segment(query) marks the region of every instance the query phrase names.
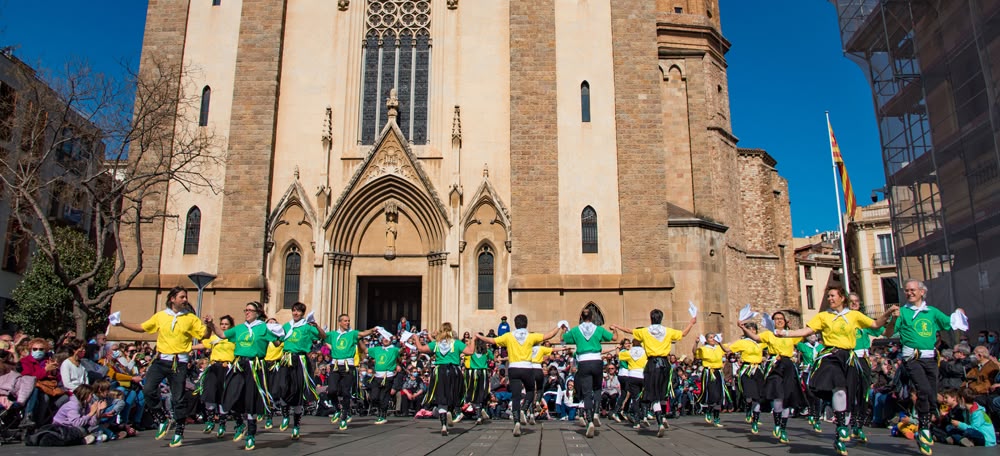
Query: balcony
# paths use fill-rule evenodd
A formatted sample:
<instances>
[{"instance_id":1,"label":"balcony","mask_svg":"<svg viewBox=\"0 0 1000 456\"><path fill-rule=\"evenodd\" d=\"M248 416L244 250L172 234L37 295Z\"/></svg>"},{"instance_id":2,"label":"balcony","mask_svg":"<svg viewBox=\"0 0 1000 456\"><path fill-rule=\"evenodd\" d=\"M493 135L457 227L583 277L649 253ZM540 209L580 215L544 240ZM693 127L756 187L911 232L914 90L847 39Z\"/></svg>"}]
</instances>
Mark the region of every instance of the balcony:
<instances>
[{"instance_id":1,"label":"balcony","mask_svg":"<svg viewBox=\"0 0 1000 456\"><path fill-rule=\"evenodd\" d=\"M873 268L890 268L895 267L896 261L894 252L882 252L873 254L872 259L872 264Z\"/></svg>"}]
</instances>

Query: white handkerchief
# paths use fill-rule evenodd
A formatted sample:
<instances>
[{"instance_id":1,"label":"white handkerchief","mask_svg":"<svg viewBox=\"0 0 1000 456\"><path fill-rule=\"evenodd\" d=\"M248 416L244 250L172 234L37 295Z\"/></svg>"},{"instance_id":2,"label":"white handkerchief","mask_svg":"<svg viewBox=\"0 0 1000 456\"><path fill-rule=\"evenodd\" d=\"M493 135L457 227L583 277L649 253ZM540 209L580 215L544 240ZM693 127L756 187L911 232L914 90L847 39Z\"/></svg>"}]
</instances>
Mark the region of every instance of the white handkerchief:
<instances>
[{"instance_id":1,"label":"white handkerchief","mask_svg":"<svg viewBox=\"0 0 1000 456\"><path fill-rule=\"evenodd\" d=\"M774 332L775 327L774 322L769 314L764 313L762 319L762 325L766 330Z\"/></svg>"},{"instance_id":2,"label":"white handkerchief","mask_svg":"<svg viewBox=\"0 0 1000 456\"><path fill-rule=\"evenodd\" d=\"M115 326L120 324L121 322L121 318L120 311L116 311L118 312L111 313L108 318L109 322L109 324Z\"/></svg>"},{"instance_id":3,"label":"white handkerchief","mask_svg":"<svg viewBox=\"0 0 1000 456\"><path fill-rule=\"evenodd\" d=\"M956 309L955 313L952 313L950 318L951 322L951 326L953 330L968 331L969 327L968 317L967 316L962 309Z\"/></svg>"},{"instance_id":4,"label":"white handkerchief","mask_svg":"<svg viewBox=\"0 0 1000 456\"><path fill-rule=\"evenodd\" d=\"M745 321L754 318L759 314L751 310L751 305L746 303L746 306L741 309L739 315L739 321Z\"/></svg>"},{"instance_id":5,"label":"white handkerchief","mask_svg":"<svg viewBox=\"0 0 1000 456\"><path fill-rule=\"evenodd\" d=\"M696 307L693 302L694 301L689 301L689 306L688 311L692 318L696 318L698 312Z\"/></svg>"},{"instance_id":6,"label":"white handkerchief","mask_svg":"<svg viewBox=\"0 0 1000 456\"><path fill-rule=\"evenodd\" d=\"M561 328L565 327L566 329L570 329L570 326L567 320L561 320L557 323L557 327Z\"/></svg>"},{"instance_id":7,"label":"white handkerchief","mask_svg":"<svg viewBox=\"0 0 1000 456\"><path fill-rule=\"evenodd\" d=\"M720 333L718 333L713 336L713 338L719 343L721 343L723 339L722 334Z\"/></svg>"},{"instance_id":8,"label":"white handkerchief","mask_svg":"<svg viewBox=\"0 0 1000 456\"><path fill-rule=\"evenodd\" d=\"M266 325L268 330L278 337L283 338L285 334L283 328L280 324L276 323L267 323Z\"/></svg>"},{"instance_id":9,"label":"white handkerchief","mask_svg":"<svg viewBox=\"0 0 1000 456\"><path fill-rule=\"evenodd\" d=\"M705 344L707 341L705 335L699 335L699 341L701 344Z\"/></svg>"},{"instance_id":10,"label":"white handkerchief","mask_svg":"<svg viewBox=\"0 0 1000 456\"><path fill-rule=\"evenodd\" d=\"M400 337L400 341L404 342L407 346L410 346L409 342L412 337L414 334L408 331L403 331L403 332Z\"/></svg>"},{"instance_id":11,"label":"white handkerchief","mask_svg":"<svg viewBox=\"0 0 1000 456\"><path fill-rule=\"evenodd\" d=\"M382 338L391 339L393 335L384 328L380 326L376 326L377 329Z\"/></svg>"},{"instance_id":12,"label":"white handkerchief","mask_svg":"<svg viewBox=\"0 0 1000 456\"><path fill-rule=\"evenodd\" d=\"M315 319L314 312L310 312L306 315L305 319L307 323L314 323L315 321Z\"/></svg>"}]
</instances>

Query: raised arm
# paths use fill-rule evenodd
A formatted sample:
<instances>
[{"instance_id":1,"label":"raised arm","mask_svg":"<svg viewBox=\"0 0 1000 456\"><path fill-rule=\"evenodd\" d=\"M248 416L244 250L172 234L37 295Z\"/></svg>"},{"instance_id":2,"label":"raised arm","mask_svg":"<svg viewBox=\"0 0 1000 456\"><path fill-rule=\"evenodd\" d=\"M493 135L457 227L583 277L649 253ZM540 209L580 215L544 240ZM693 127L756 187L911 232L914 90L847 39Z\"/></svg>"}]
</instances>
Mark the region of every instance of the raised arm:
<instances>
[{"instance_id":1,"label":"raised arm","mask_svg":"<svg viewBox=\"0 0 1000 456\"><path fill-rule=\"evenodd\" d=\"M871 328L876 329L882 328L888 322L890 318L897 313L899 309L899 305L893 305L888 309L880 316L875 321ZM891 332L890 334L886 337L891 337Z\"/></svg>"},{"instance_id":2,"label":"raised arm","mask_svg":"<svg viewBox=\"0 0 1000 456\"><path fill-rule=\"evenodd\" d=\"M490 345L496 345L495 338L484 336L478 333L474 336L478 339L481 340Z\"/></svg>"},{"instance_id":3,"label":"raised arm","mask_svg":"<svg viewBox=\"0 0 1000 456\"><path fill-rule=\"evenodd\" d=\"M562 328L558 327L557 327L546 333L543 336L543 340L548 340L558 335Z\"/></svg>"},{"instance_id":4,"label":"raised arm","mask_svg":"<svg viewBox=\"0 0 1000 456\"><path fill-rule=\"evenodd\" d=\"M324 341L326 338L326 331L315 322L311 322L313 323L308 323L312 326L317 329L318 333L318 337L320 341Z\"/></svg>"},{"instance_id":5,"label":"raised arm","mask_svg":"<svg viewBox=\"0 0 1000 456\"><path fill-rule=\"evenodd\" d=\"M363 331L359 331L358 334L359 339L362 338L366 337L370 335L378 329L375 328L371 328Z\"/></svg>"},{"instance_id":6,"label":"raised arm","mask_svg":"<svg viewBox=\"0 0 1000 456\"><path fill-rule=\"evenodd\" d=\"M121 322L116 326L119 326L130 331L138 333L145 333L145 331L140 324L123 322Z\"/></svg>"},{"instance_id":7,"label":"raised arm","mask_svg":"<svg viewBox=\"0 0 1000 456\"><path fill-rule=\"evenodd\" d=\"M743 332L745 336L758 343L760 343L761 339L757 333L751 331L745 326L745 322L738 322L737 325Z\"/></svg>"},{"instance_id":8,"label":"raised arm","mask_svg":"<svg viewBox=\"0 0 1000 456\"><path fill-rule=\"evenodd\" d=\"M475 350L475 345L473 344L466 344L465 348L462 352L463 355L468 356L473 354Z\"/></svg>"},{"instance_id":9,"label":"raised arm","mask_svg":"<svg viewBox=\"0 0 1000 456\"><path fill-rule=\"evenodd\" d=\"M414 345L420 353L428 354L432 353L428 345L424 344L423 342L417 334L412 335L410 340Z\"/></svg>"},{"instance_id":10,"label":"raised arm","mask_svg":"<svg viewBox=\"0 0 1000 456\"><path fill-rule=\"evenodd\" d=\"M686 337L691 330L693 328L697 321L697 317L692 317L691 319L685 328L682 332L683 336Z\"/></svg>"},{"instance_id":11,"label":"raised arm","mask_svg":"<svg viewBox=\"0 0 1000 456\"><path fill-rule=\"evenodd\" d=\"M802 328L790 331L786 329L784 330L775 330L774 334L779 337L793 338L796 337L807 337L810 335L815 334L815 330L807 326Z\"/></svg>"}]
</instances>

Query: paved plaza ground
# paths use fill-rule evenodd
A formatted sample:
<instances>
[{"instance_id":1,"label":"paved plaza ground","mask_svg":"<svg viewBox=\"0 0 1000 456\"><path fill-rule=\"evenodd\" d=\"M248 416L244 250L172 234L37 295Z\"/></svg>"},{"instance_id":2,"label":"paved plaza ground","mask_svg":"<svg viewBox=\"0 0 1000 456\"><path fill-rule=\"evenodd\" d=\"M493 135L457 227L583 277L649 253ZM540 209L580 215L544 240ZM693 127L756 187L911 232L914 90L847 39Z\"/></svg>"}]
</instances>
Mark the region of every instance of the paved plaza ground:
<instances>
[{"instance_id":1,"label":"paved plaza ground","mask_svg":"<svg viewBox=\"0 0 1000 456\"><path fill-rule=\"evenodd\" d=\"M557 456L654 455L739 456L816 454L834 456L829 423L821 435L806 429L805 420L798 420L790 424L790 444L778 444L770 434L772 428L766 420L759 435L751 435L740 414L725 415L722 428L711 427L699 417L685 417L670 421L671 428L665 437L659 439L650 431L638 432L625 425L605 420L598 436L592 439L585 438L583 428L569 421L541 421L535 426L528 426L520 438L512 437L510 420L475 427L471 422L460 422L447 437L440 436L438 420L391 419L386 425L375 426L371 417L357 417L346 432L335 430L326 418L308 417L304 419L302 440L291 441L288 431L265 430L258 435L257 449L252 453L262 455L387 455L396 456L429 455L519 455ZM57 455L62 454L104 456L110 455L155 456L246 454L241 443L232 442L230 434L222 441L201 433L201 426L189 426L183 447L175 449L167 447L168 440L154 441L151 431L140 433L139 437L95 445L64 448L41 448L13 445L0 447L1 455ZM890 437L886 429L872 429L868 445L849 444L850 455L919 455L914 441ZM998 454L996 448L967 448L935 444L934 456L977 456Z\"/></svg>"}]
</instances>

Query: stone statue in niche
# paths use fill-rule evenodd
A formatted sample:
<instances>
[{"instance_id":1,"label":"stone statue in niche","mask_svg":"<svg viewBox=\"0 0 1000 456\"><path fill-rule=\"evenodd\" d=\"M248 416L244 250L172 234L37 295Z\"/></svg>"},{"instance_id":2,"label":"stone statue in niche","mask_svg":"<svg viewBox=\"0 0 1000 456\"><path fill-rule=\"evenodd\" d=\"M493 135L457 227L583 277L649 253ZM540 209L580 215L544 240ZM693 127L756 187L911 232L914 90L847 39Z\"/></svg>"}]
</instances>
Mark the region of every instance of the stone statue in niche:
<instances>
[{"instance_id":1,"label":"stone statue in niche","mask_svg":"<svg viewBox=\"0 0 1000 456\"><path fill-rule=\"evenodd\" d=\"M386 229L385 233L386 243L384 257L390 260L396 257L396 242L398 226L398 208L396 203L392 201L388 201L385 206Z\"/></svg>"}]
</instances>

